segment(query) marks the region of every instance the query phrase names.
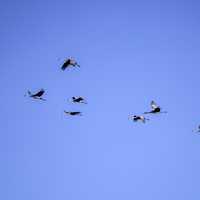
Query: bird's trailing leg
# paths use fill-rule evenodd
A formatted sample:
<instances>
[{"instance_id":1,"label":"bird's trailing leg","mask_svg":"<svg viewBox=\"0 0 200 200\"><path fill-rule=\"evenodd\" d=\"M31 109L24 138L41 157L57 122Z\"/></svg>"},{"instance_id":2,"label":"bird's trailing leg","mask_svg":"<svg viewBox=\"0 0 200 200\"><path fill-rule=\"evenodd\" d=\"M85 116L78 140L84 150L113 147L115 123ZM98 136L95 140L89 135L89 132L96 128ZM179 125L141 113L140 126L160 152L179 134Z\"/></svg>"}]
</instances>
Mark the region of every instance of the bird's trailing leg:
<instances>
[{"instance_id":1,"label":"bird's trailing leg","mask_svg":"<svg viewBox=\"0 0 200 200\"><path fill-rule=\"evenodd\" d=\"M142 114L150 114L154 112L151 111L149 112L145 112Z\"/></svg>"},{"instance_id":2,"label":"bird's trailing leg","mask_svg":"<svg viewBox=\"0 0 200 200\"><path fill-rule=\"evenodd\" d=\"M45 101L47 100L41 97L33 97L33 99Z\"/></svg>"},{"instance_id":3,"label":"bird's trailing leg","mask_svg":"<svg viewBox=\"0 0 200 200\"><path fill-rule=\"evenodd\" d=\"M43 101L47 101L47 100L43 98L38 98Z\"/></svg>"},{"instance_id":4,"label":"bird's trailing leg","mask_svg":"<svg viewBox=\"0 0 200 200\"><path fill-rule=\"evenodd\" d=\"M86 104L88 103L86 101L82 101L79 103Z\"/></svg>"}]
</instances>

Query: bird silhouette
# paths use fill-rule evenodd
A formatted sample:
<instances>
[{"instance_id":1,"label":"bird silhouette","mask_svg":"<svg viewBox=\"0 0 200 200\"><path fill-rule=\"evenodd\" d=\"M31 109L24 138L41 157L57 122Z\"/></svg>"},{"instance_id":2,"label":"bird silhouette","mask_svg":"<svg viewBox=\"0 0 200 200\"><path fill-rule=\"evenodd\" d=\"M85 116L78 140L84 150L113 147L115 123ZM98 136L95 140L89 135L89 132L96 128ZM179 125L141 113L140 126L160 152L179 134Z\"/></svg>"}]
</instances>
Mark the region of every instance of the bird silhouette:
<instances>
[{"instance_id":1,"label":"bird silhouette","mask_svg":"<svg viewBox=\"0 0 200 200\"><path fill-rule=\"evenodd\" d=\"M72 102L75 103L82 103L87 104L87 103L83 97L74 97L73 95L72 100Z\"/></svg>"},{"instance_id":2,"label":"bird silhouette","mask_svg":"<svg viewBox=\"0 0 200 200\"><path fill-rule=\"evenodd\" d=\"M72 116L77 116L80 115L78 116L82 115L82 113L77 111L78 112L65 111L64 112L64 113Z\"/></svg>"},{"instance_id":3,"label":"bird silhouette","mask_svg":"<svg viewBox=\"0 0 200 200\"><path fill-rule=\"evenodd\" d=\"M147 119L148 120L150 119L148 119L141 115L142 116L135 115L134 116L130 116L129 119L133 120L135 122L141 121L141 122L145 123Z\"/></svg>"},{"instance_id":4,"label":"bird silhouette","mask_svg":"<svg viewBox=\"0 0 200 200\"><path fill-rule=\"evenodd\" d=\"M165 111L161 111L161 107L156 104L155 101L151 101L151 106L152 110L148 112L144 112L144 114L150 114L163 113L168 113Z\"/></svg>"},{"instance_id":5,"label":"bird silhouette","mask_svg":"<svg viewBox=\"0 0 200 200\"><path fill-rule=\"evenodd\" d=\"M75 66L80 67L80 66L75 60L71 59L66 59L66 60L63 64L61 68L63 71L67 68L71 66L73 67L77 67Z\"/></svg>"},{"instance_id":6,"label":"bird silhouette","mask_svg":"<svg viewBox=\"0 0 200 200\"><path fill-rule=\"evenodd\" d=\"M36 93L31 93L29 90L28 93L29 97L40 100L46 101L47 100L41 97L44 95L45 91L46 90L42 89Z\"/></svg>"}]
</instances>

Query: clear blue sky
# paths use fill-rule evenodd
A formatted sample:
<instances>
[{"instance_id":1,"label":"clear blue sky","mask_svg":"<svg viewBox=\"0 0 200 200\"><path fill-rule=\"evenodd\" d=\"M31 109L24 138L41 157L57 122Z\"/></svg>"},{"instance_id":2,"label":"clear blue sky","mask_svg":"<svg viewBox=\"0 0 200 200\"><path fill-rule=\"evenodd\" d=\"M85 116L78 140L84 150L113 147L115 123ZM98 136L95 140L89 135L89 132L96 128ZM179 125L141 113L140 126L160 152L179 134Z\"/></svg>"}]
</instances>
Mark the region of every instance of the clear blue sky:
<instances>
[{"instance_id":1,"label":"clear blue sky","mask_svg":"<svg viewBox=\"0 0 200 200\"><path fill-rule=\"evenodd\" d=\"M132 200L200 200L199 186L200 178L200 136L191 132L200 122L200 99L199 90L200 58L199 54L200 50L200 3L196 1L158 1L154 0L128 1L38 1L14 1L1 1L0 14L0 41L1 61L0 74L1 96L0 103L1 107L0 122L0 153L1 157L0 172L0 199L5 200ZM145 124L128 121L128 114L139 114L149 109L149 104L151 100L157 101L168 114L151 117L151 121ZM46 89L47 102L37 102L23 96L28 89L35 91L41 88ZM71 69L64 72L60 70L62 60L70 56L75 57L81 65L81 69ZM70 96L85 96L89 105L71 105L66 101ZM83 117L68 118L61 112L65 110L79 110L83 112Z\"/></svg>"}]
</instances>

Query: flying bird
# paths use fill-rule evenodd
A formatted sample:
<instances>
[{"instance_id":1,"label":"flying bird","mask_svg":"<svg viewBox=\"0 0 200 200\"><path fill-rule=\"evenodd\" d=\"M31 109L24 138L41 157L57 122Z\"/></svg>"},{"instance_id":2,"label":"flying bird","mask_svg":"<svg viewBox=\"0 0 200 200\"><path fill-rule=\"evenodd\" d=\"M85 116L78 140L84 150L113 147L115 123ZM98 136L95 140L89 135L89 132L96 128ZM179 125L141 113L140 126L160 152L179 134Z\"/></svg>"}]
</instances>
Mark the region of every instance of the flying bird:
<instances>
[{"instance_id":1,"label":"flying bird","mask_svg":"<svg viewBox=\"0 0 200 200\"><path fill-rule=\"evenodd\" d=\"M79 115L79 116L83 114L80 112L74 112L68 111L64 111L64 113L72 116L76 116Z\"/></svg>"},{"instance_id":2,"label":"flying bird","mask_svg":"<svg viewBox=\"0 0 200 200\"><path fill-rule=\"evenodd\" d=\"M75 103L82 103L87 104L87 103L83 97L74 97L73 95L72 100L72 102Z\"/></svg>"},{"instance_id":3,"label":"flying bird","mask_svg":"<svg viewBox=\"0 0 200 200\"><path fill-rule=\"evenodd\" d=\"M151 101L151 106L152 110L148 112L144 112L144 114L150 114L163 113L168 113L166 111L162 111L161 113L161 107L156 104L155 101Z\"/></svg>"},{"instance_id":4,"label":"flying bird","mask_svg":"<svg viewBox=\"0 0 200 200\"><path fill-rule=\"evenodd\" d=\"M141 115L142 116L135 115L133 116L128 117L135 122L140 121L144 123L147 122L145 121L150 119L148 119Z\"/></svg>"},{"instance_id":5,"label":"flying bird","mask_svg":"<svg viewBox=\"0 0 200 200\"><path fill-rule=\"evenodd\" d=\"M71 59L66 59L61 68L63 71L68 67L72 66L74 67L78 66L76 67L80 67L80 66L75 60Z\"/></svg>"},{"instance_id":6,"label":"flying bird","mask_svg":"<svg viewBox=\"0 0 200 200\"><path fill-rule=\"evenodd\" d=\"M36 99L37 99L45 101L47 100L41 97L44 95L45 91L46 90L42 89L36 93L31 93L29 90L28 93L29 97Z\"/></svg>"}]
</instances>

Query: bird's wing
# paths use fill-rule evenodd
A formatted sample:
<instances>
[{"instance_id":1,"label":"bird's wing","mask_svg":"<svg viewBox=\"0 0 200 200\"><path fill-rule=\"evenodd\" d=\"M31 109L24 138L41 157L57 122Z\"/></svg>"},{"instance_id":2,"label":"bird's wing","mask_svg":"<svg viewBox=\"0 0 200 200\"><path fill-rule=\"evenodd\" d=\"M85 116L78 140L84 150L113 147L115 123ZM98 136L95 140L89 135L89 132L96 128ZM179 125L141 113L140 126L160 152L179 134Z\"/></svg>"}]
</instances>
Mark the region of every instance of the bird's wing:
<instances>
[{"instance_id":1,"label":"bird's wing","mask_svg":"<svg viewBox=\"0 0 200 200\"><path fill-rule=\"evenodd\" d=\"M77 62L76 60L71 59L70 62L71 65L75 67L75 66L80 67L80 66Z\"/></svg>"},{"instance_id":2,"label":"bird's wing","mask_svg":"<svg viewBox=\"0 0 200 200\"><path fill-rule=\"evenodd\" d=\"M70 59L70 64L75 65L78 63L73 59Z\"/></svg>"},{"instance_id":3,"label":"bird's wing","mask_svg":"<svg viewBox=\"0 0 200 200\"><path fill-rule=\"evenodd\" d=\"M64 70L70 65L70 60L69 59L65 61L62 66L61 69Z\"/></svg>"},{"instance_id":4,"label":"bird's wing","mask_svg":"<svg viewBox=\"0 0 200 200\"><path fill-rule=\"evenodd\" d=\"M64 63L61 68L63 70L65 70L68 66L68 64Z\"/></svg>"},{"instance_id":5,"label":"bird's wing","mask_svg":"<svg viewBox=\"0 0 200 200\"><path fill-rule=\"evenodd\" d=\"M40 97L46 92L44 90L40 90L40 91L36 93L33 95L31 96L36 97Z\"/></svg>"},{"instance_id":6,"label":"bird's wing","mask_svg":"<svg viewBox=\"0 0 200 200\"><path fill-rule=\"evenodd\" d=\"M84 100L82 97L78 97L77 100L82 101Z\"/></svg>"},{"instance_id":7,"label":"bird's wing","mask_svg":"<svg viewBox=\"0 0 200 200\"><path fill-rule=\"evenodd\" d=\"M61 68L63 70L67 69L66 68L65 64L63 64Z\"/></svg>"},{"instance_id":8,"label":"bird's wing","mask_svg":"<svg viewBox=\"0 0 200 200\"><path fill-rule=\"evenodd\" d=\"M151 101L151 105L152 109L154 109L158 108L157 103L156 105L155 101Z\"/></svg>"},{"instance_id":9,"label":"bird's wing","mask_svg":"<svg viewBox=\"0 0 200 200\"><path fill-rule=\"evenodd\" d=\"M37 94L38 97L40 97L46 92L44 90L40 90Z\"/></svg>"},{"instance_id":10,"label":"bird's wing","mask_svg":"<svg viewBox=\"0 0 200 200\"><path fill-rule=\"evenodd\" d=\"M81 112L74 112L74 114L81 114Z\"/></svg>"},{"instance_id":11,"label":"bird's wing","mask_svg":"<svg viewBox=\"0 0 200 200\"><path fill-rule=\"evenodd\" d=\"M139 116L142 121L145 120L145 117L141 115L142 116Z\"/></svg>"},{"instance_id":12,"label":"bird's wing","mask_svg":"<svg viewBox=\"0 0 200 200\"><path fill-rule=\"evenodd\" d=\"M200 124L198 127L199 131L200 129Z\"/></svg>"},{"instance_id":13,"label":"bird's wing","mask_svg":"<svg viewBox=\"0 0 200 200\"><path fill-rule=\"evenodd\" d=\"M80 115L82 113L80 112L71 112L72 115Z\"/></svg>"}]
</instances>

